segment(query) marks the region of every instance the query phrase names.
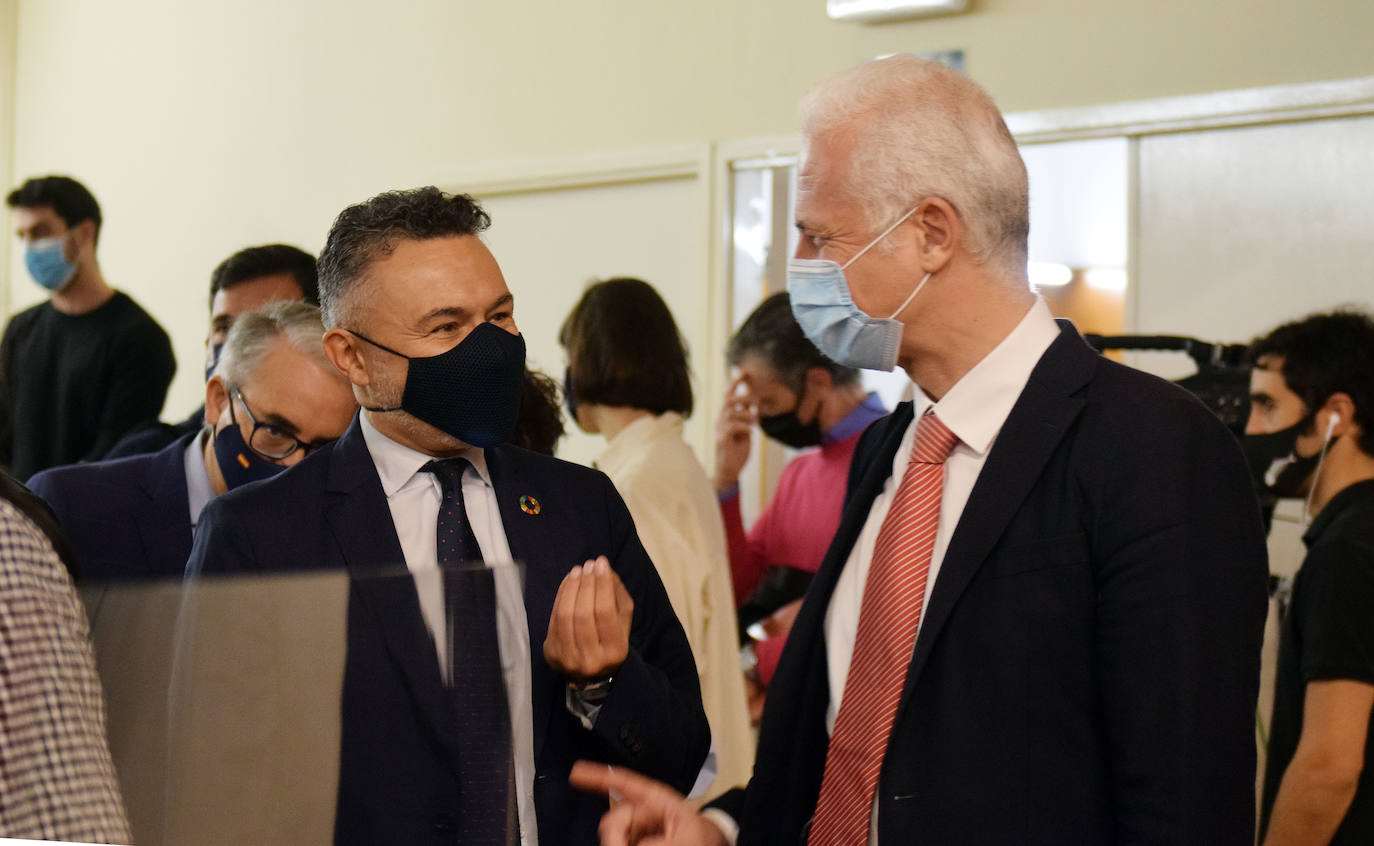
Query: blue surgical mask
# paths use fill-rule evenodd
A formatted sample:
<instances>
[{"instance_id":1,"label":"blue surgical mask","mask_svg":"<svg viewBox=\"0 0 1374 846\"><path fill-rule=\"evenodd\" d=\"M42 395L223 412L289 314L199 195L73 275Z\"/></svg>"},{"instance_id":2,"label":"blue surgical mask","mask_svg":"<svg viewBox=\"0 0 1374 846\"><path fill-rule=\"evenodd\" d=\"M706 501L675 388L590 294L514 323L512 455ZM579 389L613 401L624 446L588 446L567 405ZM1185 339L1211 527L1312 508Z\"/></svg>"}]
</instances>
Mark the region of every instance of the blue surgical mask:
<instances>
[{"instance_id":1,"label":"blue surgical mask","mask_svg":"<svg viewBox=\"0 0 1374 846\"><path fill-rule=\"evenodd\" d=\"M844 366L885 371L891 371L897 364L903 323L894 318L901 314L930 279L928 272L904 302L886 319L875 318L860 310L854 303L844 271L914 213L913 207L843 265L824 259L790 259L788 263L788 290L793 314L805 334L825 356Z\"/></svg>"},{"instance_id":2,"label":"blue surgical mask","mask_svg":"<svg viewBox=\"0 0 1374 846\"><path fill-rule=\"evenodd\" d=\"M51 237L28 242L24 249L24 262L31 276L37 284L49 291L57 291L64 287L75 275L77 268L77 262L66 259L64 247L64 237Z\"/></svg>"}]
</instances>

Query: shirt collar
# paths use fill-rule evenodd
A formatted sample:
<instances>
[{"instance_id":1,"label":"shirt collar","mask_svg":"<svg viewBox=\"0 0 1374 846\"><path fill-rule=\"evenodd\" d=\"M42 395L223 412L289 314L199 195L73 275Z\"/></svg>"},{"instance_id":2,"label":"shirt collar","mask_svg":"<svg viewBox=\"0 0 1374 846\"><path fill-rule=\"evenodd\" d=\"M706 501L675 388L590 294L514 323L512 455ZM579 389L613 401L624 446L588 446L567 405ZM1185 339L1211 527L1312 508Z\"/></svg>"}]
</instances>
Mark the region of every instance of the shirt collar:
<instances>
[{"instance_id":1,"label":"shirt collar","mask_svg":"<svg viewBox=\"0 0 1374 846\"><path fill-rule=\"evenodd\" d=\"M875 420L885 416L887 412L877 392L870 392L859 404L826 432L822 435L822 445L845 440L862 431Z\"/></svg>"},{"instance_id":2,"label":"shirt collar","mask_svg":"<svg viewBox=\"0 0 1374 846\"><path fill-rule=\"evenodd\" d=\"M385 435L377 429L366 412L359 412L360 426L365 443L375 465L385 495L390 498L417 477L422 467L436 458L399 443ZM483 449L471 447L461 456L470 462L484 483L490 487L491 483ZM430 479L435 479L431 474L424 474Z\"/></svg>"},{"instance_id":3,"label":"shirt collar","mask_svg":"<svg viewBox=\"0 0 1374 846\"><path fill-rule=\"evenodd\" d=\"M205 506L216 496L205 463L205 439L209 433L203 430L198 436L191 439L186 448L184 455L184 467L187 484L188 500L191 525L194 530L199 517Z\"/></svg>"},{"instance_id":4,"label":"shirt collar","mask_svg":"<svg viewBox=\"0 0 1374 846\"><path fill-rule=\"evenodd\" d=\"M660 415L650 415L634 420L609 440L605 448L594 461L594 466L607 474L614 474L629 457L639 450L642 445L650 443L666 434L673 434L680 439L684 423L682 415L675 412L666 412Z\"/></svg>"},{"instance_id":5,"label":"shirt collar","mask_svg":"<svg viewBox=\"0 0 1374 846\"><path fill-rule=\"evenodd\" d=\"M1014 329L990 352L967 373L933 407L941 421L968 447L981 456L986 454L1029 380L1030 375L1044 353L1059 335L1060 330L1043 298L1037 296L1035 302ZM914 388L914 411L917 419L933 404L917 384Z\"/></svg>"}]
</instances>

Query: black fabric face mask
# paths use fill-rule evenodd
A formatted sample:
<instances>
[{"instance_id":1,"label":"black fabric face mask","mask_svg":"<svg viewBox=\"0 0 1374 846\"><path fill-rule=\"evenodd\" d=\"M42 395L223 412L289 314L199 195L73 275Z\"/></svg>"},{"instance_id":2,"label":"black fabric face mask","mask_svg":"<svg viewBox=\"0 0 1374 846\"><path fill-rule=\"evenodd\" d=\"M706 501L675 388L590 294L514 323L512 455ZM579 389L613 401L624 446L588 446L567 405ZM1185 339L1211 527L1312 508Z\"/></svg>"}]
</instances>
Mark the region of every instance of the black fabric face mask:
<instances>
[{"instance_id":1,"label":"black fabric face mask","mask_svg":"<svg viewBox=\"0 0 1374 846\"><path fill-rule=\"evenodd\" d=\"M231 423L212 434L214 454L227 489L232 490L249 483L273 477L285 470L285 466L266 459L254 452L244 440L237 422L233 418L231 405Z\"/></svg>"},{"instance_id":2,"label":"black fabric face mask","mask_svg":"<svg viewBox=\"0 0 1374 846\"><path fill-rule=\"evenodd\" d=\"M801 423L796 413L805 396L804 390L798 399L797 407L788 412L766 417L760 417L759 424L765 435L786 446L796 449L802 449L819 445L822 440L822 433L817 418L806 424Z\"/></svg>"},{"instance_id":3,"label":"black fabric face mask","mask_svg":"<svg viewBox=\"0 0 1374 846\"><path fill-rule=\"evenodd\" d=\"M392 408L366 408L375 412L404 411L467 444L478 447L492 447L509 441L515 433L522 398L526 347L522 337L489 323L482 323L449 351L430 357L410 357L382 345L352 330L352 334L373 346L408 360L408 370L400 406Z\"/></svg>"},{"instance_id":4,"label":"black fabric face mask","mask_svg":"<svg viewBox=\"0 0 1374 846\"><path fill-rule=\"evenodd\" d=\"M1321 450L1309 457L1299 456L1296 451L1296 442L1301 433L1312 426L1314 415L1308 415L1290 427L1268 434L1243 436L1243 448L1258 489L1279 497L1303 497L1305 487L1321 460Z\"/></svg>"}]
</instances>

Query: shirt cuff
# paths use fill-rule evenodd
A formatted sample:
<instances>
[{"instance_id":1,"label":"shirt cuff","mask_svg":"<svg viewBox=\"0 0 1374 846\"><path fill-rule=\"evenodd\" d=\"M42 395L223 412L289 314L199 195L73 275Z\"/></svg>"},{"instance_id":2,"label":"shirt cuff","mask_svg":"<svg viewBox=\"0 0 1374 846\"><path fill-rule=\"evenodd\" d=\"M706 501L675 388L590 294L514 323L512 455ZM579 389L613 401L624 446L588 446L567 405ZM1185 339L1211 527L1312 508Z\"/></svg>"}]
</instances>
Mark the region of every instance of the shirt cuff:
<instances>
[{"instance_id":1,"label":"shirt cuff","mask_svg":"<svg viewBox=\"0 0 1374 846\"><path fill-rule=\"evenodd\" d=\"M717 494L718 503L727 503L739 497L740 491L739 485L737 483L725 491Z\"/></svg>"},{"instance_id":2,"label":"shirt cuff","mask_svg":"<svg viewBox=\"0 0 1374 846\"><path fill-rule=\"evenodd\" d=\"M604 702L593 704L587 701L581 694L576 692L569 686L565 686L565 708L589 731L593 729L595 722Z\"/></svg>"},{"instance_id":3,"label":"shirt cuff","mask_svg":"<svg viewBox=\"0 0 1374 846\"><path fill-rule=\"evenodd\" d=\"M729 846L736 846L739 834L739 825L730 815L718 808L707 808L700 813L702 817L717 827L725 838Z\"/></svg>"},{"instance_id":4,"label":"shirt cuff","mask_svg":"<svg viewBox=\"0 0 1374 846\"><path fill-rule=\"evenodd\" d=\"M716 751L714 738L712 738L708 754L699 771L693 786L687 796L688 800L702 797L715 781L718 774L718 757Z\"/></svg>"}]
</instances>

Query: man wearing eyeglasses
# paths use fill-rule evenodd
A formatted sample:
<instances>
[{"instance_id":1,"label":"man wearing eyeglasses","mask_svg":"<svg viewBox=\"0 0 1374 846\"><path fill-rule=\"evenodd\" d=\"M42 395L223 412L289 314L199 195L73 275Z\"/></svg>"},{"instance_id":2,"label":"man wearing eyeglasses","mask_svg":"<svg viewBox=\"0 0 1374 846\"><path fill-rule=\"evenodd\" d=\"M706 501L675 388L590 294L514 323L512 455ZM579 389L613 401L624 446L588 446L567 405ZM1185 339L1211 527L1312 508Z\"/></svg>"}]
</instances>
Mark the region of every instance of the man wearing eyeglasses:
<instances>
[{"instance_id":1,"label":"man wearing eyeglasses","mask_svg":"<svg viewBox=\"0 0 1374 846\"><path fill-rule=\"evenodd\" d=\"M239 316L226 340L218 369L206 385L205 426L156 453L117 460L55 468L35 475L28 484L51 505L72 542L77 577L86 582L182 575L191 547L193 533L202 509L212 498L232 489L276 474L343 434L357 408L349 383L326 359L322 342L324 330L318 307L299 302L279 302Z\"/></svg>"}]
</instances>

